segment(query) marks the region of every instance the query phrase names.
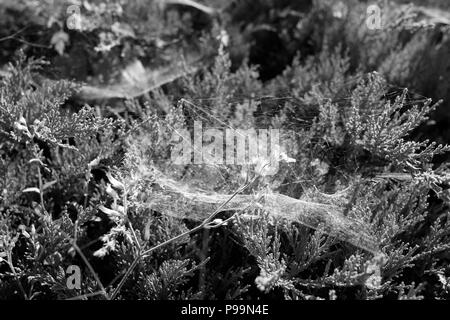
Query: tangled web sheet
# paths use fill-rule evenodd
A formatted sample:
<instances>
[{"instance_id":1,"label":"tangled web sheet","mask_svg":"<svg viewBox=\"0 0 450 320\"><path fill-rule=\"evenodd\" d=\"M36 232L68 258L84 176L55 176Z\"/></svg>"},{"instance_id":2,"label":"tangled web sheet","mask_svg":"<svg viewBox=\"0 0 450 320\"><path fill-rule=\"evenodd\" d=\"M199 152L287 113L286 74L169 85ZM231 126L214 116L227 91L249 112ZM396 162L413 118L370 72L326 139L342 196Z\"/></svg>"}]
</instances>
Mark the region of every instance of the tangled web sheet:
<instances>
[{"instance_id":1,"label":"tangled web sheet","mask_svg":"<svg viewBox=\"0 0 450 320\"><path fill-rule=\"evenodd\" d=\"M178 218L187 218L198 221L202 221L206 219L223 204L221 211L243 211L252 207L257 206L265 211L275 218L280 219L285 219L290 222L295 222L313 229L320 229L328 235L353 245L368 252L375 254L379 253L378 244L374 237L362 223L343 215L343 208L337 206L301 200L277 193L267 193L260 196L238 194L234 196L229 194L222 194L193 187L163 176L158 176L152 194L152 200L149 208L166 215L172 215L176 214Z\"/></svg>"}]
</instances>

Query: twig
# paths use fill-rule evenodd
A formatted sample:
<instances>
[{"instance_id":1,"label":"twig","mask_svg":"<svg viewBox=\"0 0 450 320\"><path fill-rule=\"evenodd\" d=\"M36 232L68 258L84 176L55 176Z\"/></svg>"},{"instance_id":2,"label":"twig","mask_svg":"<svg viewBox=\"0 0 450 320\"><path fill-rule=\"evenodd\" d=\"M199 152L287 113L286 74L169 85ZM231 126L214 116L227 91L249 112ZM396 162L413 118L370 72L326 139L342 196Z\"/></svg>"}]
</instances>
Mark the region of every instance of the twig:
<instances>
[{"instance_id":1,"label":"twig","mask_svg":"<svg viewBox=\"0 0 450 320\"><path fill-rule=\"evenodd\" d=\"M92 274L97 283L101 290L105 298L108 300L110 299L103 285L94 269L76 243L72 243L72 245L77 252L81 257L84 262Z\"/></svg>"},{"instance_id":2,"label":"twig","mask_svg":"<svg viewBox=\"0 0 450 320\"><path fill-rule=\"evenodd\" d=\"M67 300L80 300L86 298L87 298L95 296L102 295L104 294L103 291L96 291L98 292L89 293L85 294L70 298L64 299Z\"/></svg>"},{"instance_id":3,"label":"twig","mask_svg":"<svg viewBox=\"0 0 450 320\"><path fill-rule=\"evenodd\" d=\"M7 252L8 258L8 264L14 276L15 280L17 283L19 288L23 295L25 299L26 300L30 300L24 288L23 287L21 282L15 270L12 260L11 252L9 251Z\"/></svg>"},{"instance_id":4,"label":"twig","mask_svg":"<svg viewBox=\"0 0 450 320\"><path fill-rule=\"evenodd\" d=\"M43 193L44 193L43 186L42 174L40 168L39 164L37 167L38 171L39 188L40 192L39 191L41 205L44 212L45 213L47 213L46 209L45 209Z\"/></svg>"},{"instance_id":5,"label":"twig","mask_svg":"<svg viewBox=\"0 0 450 320\"><path fill-rule=\"evenodd\" d=\"M131 273L134 269L141 258L143 256L139 255L134 259L134 260L128 269L124 276L121 280L116 288L111 295L111 300L114 300L124 284Z\"/></svg>"},{"instance_id":6,"label":"twig","mask_svg":"<svg viewBox=\"0 0 450 320\"><path fill-rule=\"evenodd\" d=\"M23 28L11 35L1 38L0 37L0 42L12 39L15 39L16 36L27 29L29 27L27 26Z\"/></svg>"}]
</instances>

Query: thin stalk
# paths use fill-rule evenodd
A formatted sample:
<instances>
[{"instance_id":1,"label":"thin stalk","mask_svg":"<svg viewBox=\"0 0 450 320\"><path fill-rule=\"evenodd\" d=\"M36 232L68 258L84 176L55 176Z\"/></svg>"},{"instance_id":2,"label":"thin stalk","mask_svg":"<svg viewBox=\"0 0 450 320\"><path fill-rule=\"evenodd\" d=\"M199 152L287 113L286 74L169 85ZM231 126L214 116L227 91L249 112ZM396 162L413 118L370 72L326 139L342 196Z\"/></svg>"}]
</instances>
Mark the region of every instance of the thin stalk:
<instances>
[{"instance_id":1,"label":"thin stalk","mask_svg":"<svg viewBox=\"0 0 450 320\"><path fill-rule=\"evenodd\" d=\"M7 252L8 258L8 264L14 276L15 281L16 281L19 288L25 299L26 300L30 300L15 270L12 259L11 252L9 251Z\"/></svg>"},{"instance_id":2,"label":"thin stalk","mask_svg":"<svg viewBox=\"0 0 450 320\"><path fill-rule=\"evenodd\" d=\"M103 285L94 269L76 243L72 243L73 246L77 252L81 257L84 262L90 271L96 281L102 292L105 298L108 300L110 299Z\"/></svg>"},{"instance_id":3,"label":"thin stalk","mask_svg":"<svg viewBox=\"0 0 450 320\"><path fill-rule=\"evenodd\" d=\"M43 209L44 213L48 213L47 212L44 205L44 199L43 194L44 192L43 187L43 183L41 170L39 164L38 166L38 173L39 187L40 193L39 191L40 196L40 200L42 209Z\"/></svg>"}]
</instances>

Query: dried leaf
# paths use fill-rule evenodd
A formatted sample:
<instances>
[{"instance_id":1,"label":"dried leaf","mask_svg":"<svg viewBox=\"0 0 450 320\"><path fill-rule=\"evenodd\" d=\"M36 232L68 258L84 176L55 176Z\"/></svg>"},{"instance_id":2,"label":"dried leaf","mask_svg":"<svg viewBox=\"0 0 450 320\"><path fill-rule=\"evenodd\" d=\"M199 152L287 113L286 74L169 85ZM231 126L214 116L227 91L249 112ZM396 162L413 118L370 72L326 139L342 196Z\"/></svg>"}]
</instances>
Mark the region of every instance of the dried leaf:
<instances>
[{"instance_id":1,"label":"dried leaf","mask_svg":"<svg viewBox=\"0 0 450 320\"><path fill-rule=\"evenodd\" d=\"M55 181L48 182L43 185L42 189L45 190L49 188L58 182L56 181L58 180L53 180Z\"/></svg>"},{"instance_id":2,"label":"dried leaf","mask_svg":"<svg viewBox=\"0 0 450 320\"><path fill-rule=\"evenodd\" d=\"M33 187L29 187L31 188L27 188L22 191L24 193L29 193L34 192L40 194L40 192L39 188Z\"/></svg>"},{"instance_id":3,"label":"dried leaf","mask_svg":"<svg viewBox=\"0 0 450 320\"><path fill-rule=\"evenodd\" d=\"M59 55L63 55L67 44L69 43L69 35L63 31L59 31L52 35L52 37L50 43L58 53Z\"/></svg>"}]
</instances>

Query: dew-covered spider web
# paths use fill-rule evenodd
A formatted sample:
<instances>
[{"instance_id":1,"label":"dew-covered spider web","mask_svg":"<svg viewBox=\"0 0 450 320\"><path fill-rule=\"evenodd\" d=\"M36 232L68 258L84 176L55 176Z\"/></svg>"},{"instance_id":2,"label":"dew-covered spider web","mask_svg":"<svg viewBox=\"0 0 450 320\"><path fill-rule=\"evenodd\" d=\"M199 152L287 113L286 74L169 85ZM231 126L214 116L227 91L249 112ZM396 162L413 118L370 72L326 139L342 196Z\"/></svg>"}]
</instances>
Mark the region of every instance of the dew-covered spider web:
<instances>
[{"instance_id":1,"label":"dew-covered spider web","mask_svg":"<svg viewBox=\"0 0 450 320\"><path fill-rule=\"evenodd\" d=\"M202 183L186 178L174 177L155 169L156 174L151 178L155 185L152 191L152 200L143 205L163 214L180 218L185 218L201 222L206 219L219 208L221 212L230 211L239 214L255 208L260 209L268 213L271 217L302 225L316 230L320 230L332 237L355 246L365 251L375 254L379 253L379 245L376 237L372 231L368 229L368 224L364 223L346 215L345 205L340 205L325 203L308 199L298 199L273 191L250 193L246 191L234 195L230 192L218 192L209 187L209 176L204 176ZM224 97L207 97L209 98L182 99L182 105L195 115L197 119L215 123L217 127L236 129L224 120L219 118L208 110L208 103L220 100ZM282 102L290 101L291 105L301 106L301 101L297 97L287 96L240 97L227 98L227 103L237 102L247 98L257 102L265 101ZM396 97L405 93L404 89L388 84L386 92L381 95L381 99L393 101ZM427 98L412 92L407 92L404 107L406 108L424 103ZM308 129L312 124L313 116L296 123L304 129ZM332 102L342 104L345 109L345 104L350 104L350 96ZM212 170L216 167L212 165Z\"/></svg>"},{"instance_id":2,"label":"dew-covered spider web","mask_svg":"<svg viewBox=\"0 0 450 320\"><path fill-rule=\"evenodd\" d=\"M276 219L284 219L289 222L299 224L314 229L319 229L330 236L353 245L364 250L375 254L379 252L378 244L372 234L366 229L362 223L343 215L344 208L332 205L296 199L277 193L270 192L250 195L242 194L224 194L194 187L169 178L163 175L159 175L153 178L155 183L152 193L152 200L147 203L148 207L162 214L179 218L185 218L201 222L205 220L220 207L220 211L232 211L238 214L256 208L263 210Z\"/></svg>"}]
</instances>

